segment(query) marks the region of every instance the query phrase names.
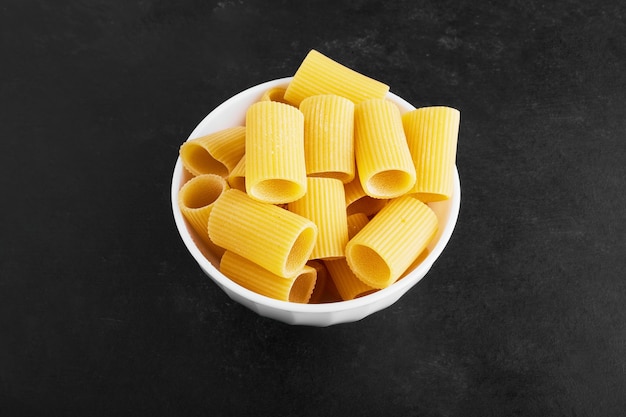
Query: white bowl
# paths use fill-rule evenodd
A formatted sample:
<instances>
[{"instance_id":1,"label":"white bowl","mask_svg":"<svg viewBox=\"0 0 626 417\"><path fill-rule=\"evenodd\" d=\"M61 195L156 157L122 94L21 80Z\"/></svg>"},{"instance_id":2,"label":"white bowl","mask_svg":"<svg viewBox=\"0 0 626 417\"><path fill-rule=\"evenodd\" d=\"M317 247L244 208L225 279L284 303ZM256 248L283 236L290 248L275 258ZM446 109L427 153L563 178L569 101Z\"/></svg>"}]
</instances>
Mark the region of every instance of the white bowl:
<instances>
[{"instance_id":1,"label":"white bowl","mask_svg":"<svg viewBox=\"0 0 626 417\"><path fill-rule=\"evenodd\" d=\"M353 300L321 304L304 304L282 301L263 296L246 289L229 279L218 270L219 261L201 243L185 220L178 206L178 191L186 179L181 161L179 157L174 168L171 189L171 203L176 226L185 245L202 270L232 299L261 315L290 324L317 326L326 326L341 323L358 321L371 314L390 306L423 278L440 255L450 239L457 220L460 206L460 183L458 173L455 167L454 190L451 199L443 202L429 203L440 221L439 231L428 247L429 252L426 258L410 272L389 287ZM244 124L246 109L261 97L266 90L273 87L287 86L292 77L288 77L266 82L247 89L225 101L206 116L191 133L188 139L199 137L226 128ZM402 113L412 110L414 106L391 92L386 96L400 107Z\"/></svg>"}]
</instances>

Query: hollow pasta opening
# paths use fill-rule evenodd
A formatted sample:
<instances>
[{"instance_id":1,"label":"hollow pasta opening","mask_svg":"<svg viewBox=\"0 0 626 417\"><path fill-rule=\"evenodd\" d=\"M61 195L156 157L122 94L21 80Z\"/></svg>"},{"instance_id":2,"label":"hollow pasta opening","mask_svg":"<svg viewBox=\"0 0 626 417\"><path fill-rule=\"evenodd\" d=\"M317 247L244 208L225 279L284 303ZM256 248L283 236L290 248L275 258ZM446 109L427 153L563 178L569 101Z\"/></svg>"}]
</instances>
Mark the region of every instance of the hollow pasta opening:
<instances>
[{"instance_id":1,"label":"hollow pasta opening","mask_svg":"<svg viewBox=\"0 0 626 417\"><path fill-rule=\"evenodd\" d=\"M224 190L225 186L225 182L222 177L215 175L208 174L197 177L187 183L183 190L181 195L184 206L193 209L203 208L212 204L217 200Z\"/></svg>"},{"instance_id":2,"label":"hollow pasta opening","mask_svg":"<svg viewBox=\"0 0 626 417\"><path fill-rule=\"evenodd\" d=\"M285 272L285 276L292 276L298 272L306 262L311 253L316 240L316 230L312 227L306 227L299 235L296 239L286 259L284 270Z\"/></svg>"},{"instance_id":3,"label":"hollow pasta opening","mask_svg":"<svg viewBox=\"0 0 626 417\"><path fill-rule=\"evenodd\" d=\"M270 179L268 180L261 181L252 186L249 192L251 196L259 200L274 204L279 204L294 201L299 198L305 193L302 184L297 182L283 179Z\"/></svg>"},{"instance_id":4,"label":"hollow pasta opening","mask_svg":"<svg viewBox=\"0 0 626 417\"><path fill-rule=\"evenodd\" d=\"M312 268L306 268L303 272L296 277L290 290L288 298L289 302L303 303L307 303L312 295L316 282L316 271Z\"/></svg>"},{"instance_id":5,"label":"hollow pasta opening","mask_svg":"<svg viewBox=\"0 0 626 417\"><path fill-rule=\"evenodd\" d=\"M414 183L414 179L408 172L400 170L387 170L376 174L369 178L367 182L367 188L366 192L371 196L377 198L395 198L407 192Z\"/></svg>"},{"instance_id":6,"label":"hollow pasta opening","mask_svg":"<svg viewBox=\"0 0 626 417\"><path fill-rule=\"evenodd\" d=\"M210 173L214 173L223 177L227 176L229 172L227 167L222 163L213 157L208 151L208 150L201 146L192 142L189 142L181 148L181 153L184 157L190 169L194 170L195 175Z\"/></svg>"},{"instance_id":7,"label":"hollow pasta opening","mask_svg":"<svg viewBox=\"0 0 626 417\"><path fill-rule=\"evenodd\" d=\"M356 276L370 286L377 288L382 288L386 286L391 276L391 270L383 258L374 250L366 246L357 244L352 247L349 254L350 265Z\"/></svg>"}]
</instances>

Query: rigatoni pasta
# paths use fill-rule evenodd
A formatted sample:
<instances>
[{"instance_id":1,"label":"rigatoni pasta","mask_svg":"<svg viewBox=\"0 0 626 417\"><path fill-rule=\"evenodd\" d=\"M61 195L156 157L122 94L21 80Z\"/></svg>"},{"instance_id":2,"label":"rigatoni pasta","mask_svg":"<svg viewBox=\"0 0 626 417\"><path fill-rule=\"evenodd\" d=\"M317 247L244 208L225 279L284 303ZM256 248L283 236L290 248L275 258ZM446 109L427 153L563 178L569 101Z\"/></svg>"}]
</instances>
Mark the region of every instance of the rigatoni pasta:
<instances>
[{"instance_id":1,"label":"rigatoni pasta","mask_svg":"<svg viewBox=\"0 0 626 417\"><path fill-rule=\"evenodd\" d=\"M275 101L283 103L288 104L284 99L284 94L287 88L281 87L275 87L265 91L262 96L260 101Z\"/></svg>"},{"instance_id":2,"label":"rigatoni pasta","mask_svg":"<svg viewBox=\"0 0 626 417\"><path fill-rule=\"evenodd\" d=\"M220 263L220 270L231 279L243 287L262 295L279 300L300 303L308 303L316 283L317 276L316 271L313 267L305 265L298 271L294 275L287 278L278 276L255 263L230 251L226 251L222 257Z\"/></svg>"},{"instance_id":3,"label":"rigatoni pasta","mask_svg":"<svg viewBox=\"0 0 626 417\"><path fill-rule=\"evenodd\" d=\"M195 231L200 238L219 256L223 253L223 250L215 245L209 238L208 231L208 219L215 202L229 187L223 177L215 174L204 174L192 178L183 185L178 194L178 205L183 216Z\"/></svg>"},{"instance_id":4,"label":"rigatoni pasta","mask_svg":"<svg viewBox=\"0 0 626 417\"><path fill-rule=\"evenodd\" d=\"M308 177L307 182L307 193L301 198L288 204L288 210L309 219L317 225L318 233L315 246L309 259L324 259L341 257L345 255L344 249L348 241L348 226L345 205L345 194L342 182L338 179L318 177Z\"/></svg>"},{"instance_id":5,"label":"rigatoni pasta","mask_svg":"<svg viewBox=\"0 0 626 417\"><path fill-rule=\"evenodd\" d=\"M370 286L356 276L347 263L345 258L338 258L340 259L325 260L324 263L332 280L334 283L343 301L344 300L350 300L361 297L374 292L378 290Z\"/></svg>"},{"instance_id":6,"label":"rigatoni pasta","mask_svg":"<svg viewBox=\"0 0 626 417\"><path fill-rule=\"evenodd\" d=\"M245 127L241 126L229 128L207 135L186 141L180 148L180 156L184 167L195 176L203 174L215 174L225 177L227 176L244 154L245 140Z\"/></svg>"},{"instance_id":7,"label":"rigatoni pasta","mask_svg":"<svg viewBox=\"0 0 626 417\"><path fill-rule=\"evenodd\" d=\"M304 118L300 110L287 104L273 101L259 101L248 108L246 115L246 126L245 149L246 158L245 177L246 192L254 199L274 204L287 203L302 197L306 191L306 171L304 149Z\"/></svg>"},{"instance_id":8,"label":"rigatoni pasta","mask_svg":"<svg viewBox=\"0 0 626 417\"><path fill-rule=\"evenodd\" d=\"M193 236L201 252L214 263L217 255L220 272L247 289L278 300L301 303L318 303L351 300L387 287L405 276L425 259L439 228L437 214L428 206L428 202L451 198L460 114L456 109L440 106L417 109L401 115L399 106L386 98L389 86L358 73L313 50L305 58L289 84L268 89L247 109L244 126L233 127L185 142L180 148L184 179L178 195L180 210L191 229L203 240L202 244Z\"/></svg>"},{"instance_id":9,"label":"rigatoni pasta","mask_svg":"<svg viewBox=\"0 0 626 417\"><path fill-rule=\"evenodd\" d=\"M230 173L227 179L230 187L245 192L245 153L240 160L235 166Z\"/></svg>"},{"instance_id":10,"label":"rigatoni pasta","mask_svg":"<svg viewBox=\"0 0 626 417\"><path fill-rule=\"evenodd\" d=\"M304 116L304 138L306 170L308 176L319 176L336 178L345 183L352 181L355 175L354 148L354 104L349 100L337 95L315 95L304 99L298 107Z\"/></svg>"},{"instance_id":11,"label":"rigatoni pasta","mask_svg":"<svg viewBox=\"0 0 626 417\"><path fill-rule=\"evenodd\" d=\"M364 191L358 176L352 181L345 185L346 205L347 214L349 215L357 213L363 213L370 216L375 214L387 204L388 199L380 199L369 196Z\"/></svg>"},{"instance_id":12,"label":"rigatoni pasta","mask_svg":"<svg viewBox=\"0 0 626 417\"><path fill-rule=\"evenodd\" d=\"M317 227L311 220L271 204L260 202L253 199L245 193L235 189L229 189L214 204L208 223L208 235L214 243L243 257L282 277L291 277L299 272L308 260L317 239Z\"/></svg>"},{"instance_id":13,"label":"rigatoni pasta","mask_svg":"<svg viewBox=\"0 0 626 417\"><path fill-rule=\"evenodd\" d=\"M315 50L311 50L306 56L297 70L284 95L284 100L297 107L303 99L310 96L321 94L334 94L342 96L356 103L372 98L383 98L389 92L389 86L353 70L337 62Z\"/></svg>"},{"instance_id":14,"label":"rigatoni pasta","mask_svg":"<svg viewBox=\"0 0 626 417\"><path fill-rule=\"evenodd\" d=\"M346 258L350 267L357 277L367 284L375 288L384 288L394 283L406 270L419 255L433 238L438 228L438 220L434 212L424 203L420 201L413 195L407 194L392 201L387 205L358 233L349 241L346 247Z\"/></svg>"},{"instance_id":15,"label":"rigatoni pasta","mask_svg":"<svg viewBox=\"0 0 626 417\"><path fill-rule=\"evenodd\" d=\"M347 216L348 234L349 240L353 237L369 222L369 218L363 213L355 213Z\"/></svg>"},{"instance_id":16,"label":"rigatoni pasta","mask_svg":"<svg viewBox=\"0 0 626 417\"><path fill-rule=\"evenodd\" d=\"M406 113L402 117L403 125L406 135L409 148L416 168L417 178L413 191L419 196L420 200L428 202L445 200L451 197L453 186L453 180L456 157L456 151L460 120L460 112L456 109L444 106L435 106L416 109Z\"/></svg>"},{"instance_id":17,"label":"rigatoni pasta","mask_svg":"<svg viewBox=\"0 0 626 417\"><path fill-rule=\"evenodd\" d=\"M397 106L391 101L380 99L371 99L358 104L355 108L355 152L357 169L361 185L366 194L375 198L393 198L401 196L407 192L415 185L416 173L403 129L401 115Z\"/></svg>"}]
</instances>

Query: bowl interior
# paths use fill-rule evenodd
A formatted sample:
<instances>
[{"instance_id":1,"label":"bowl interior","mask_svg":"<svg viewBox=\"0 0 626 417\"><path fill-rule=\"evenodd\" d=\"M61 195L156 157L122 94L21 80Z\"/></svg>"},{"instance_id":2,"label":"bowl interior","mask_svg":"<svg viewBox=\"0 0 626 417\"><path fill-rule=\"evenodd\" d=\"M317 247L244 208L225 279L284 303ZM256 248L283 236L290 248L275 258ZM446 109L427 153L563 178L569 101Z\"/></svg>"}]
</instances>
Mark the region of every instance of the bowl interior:
<instances>
[{"instance_id":1,"label":"bowl interior","mask_svg":"<svg viewBox=\"0 0 626 417\"><path fill-rule=\"evenodd\" d=\"M418 264L411 267L400 280L386 288L365 296L353 300L319 304L301 304L272 299L243 288L218 271L219 259L205 246L185 220L177 204L178 191L191 176L183 167L178 157L173 173L171 189L171 203L176 226L183 241L189 251L204 272L232 298L263 315L287 322L283 313L289 312L301 315L296 321L303 324L319 325L332 324L323 320L324 315L350 310L355 313L347 317L332 320L346 321L357 320L391 304L423 278L443 250L450 238L457 220L460 204L460 184L458 174L455 168L455 181L453 195L449 200L428 204L437 215L440 225L436 235L427 248L427 256ZM288 77L266 82L250 88L230 98L217 107L204 118L191 133L187 140L206 135L233 126L244 126L246 108L260 99L267 89L280 86L286 87L292 78ZM397 104L402 114L416 108L398 96L390 92L386 97Z\"/></svg>"}]
</instances>

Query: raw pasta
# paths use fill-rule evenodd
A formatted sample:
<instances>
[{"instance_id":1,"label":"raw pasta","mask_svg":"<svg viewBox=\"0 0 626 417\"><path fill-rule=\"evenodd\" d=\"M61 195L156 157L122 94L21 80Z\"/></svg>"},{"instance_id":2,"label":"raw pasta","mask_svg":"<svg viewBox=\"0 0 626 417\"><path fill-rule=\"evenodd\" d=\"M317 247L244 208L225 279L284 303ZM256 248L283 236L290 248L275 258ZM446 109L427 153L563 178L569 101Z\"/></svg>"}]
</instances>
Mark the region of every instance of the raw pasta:
<instances>
[{"instance_id":1,"label":"raw pasta","mask_svg":"<svg viewBox=\"0 0 626 417\"><path fill-rule=\"evenodd\" d=\"M263 101L275 101L283 103L288 104L284 99L284 94L286 90L286 88L282 87L275 87L265 91L260 100Z\"/></svg>"},{"instance_id":2,"label":"raw pasta","mask_svg":"<svg viewBox=\"0 0 626 417\"><path fill-rule=\"evenodd\" d=\"M223 177L215 174L204 174L193 178L186 182L179 191L178 198L178 205L184 217L202 240L219 256L223 253L223 250L215 245L209 238L208 231L208 219L215 202L229 187Z\"/></svg>"},{"instance_id":3,"label":"raw pasta","mask_svg":"<svg viewBox=\"0 0 626 417\"><path fill-rule=\"evenodd\" d=\"M347 214L363 213L369 216L373 215L382 209L387 203L389 199L379 199L371 197L365 193L361 185L358 175L355 179L349 183L345 185L346 204Z\"/></svg>"},{"instance_id":4,"label":"raw pasta","mask_svg":"<svg viewBox=\"0 0 626 417\"><path fill-rule=\"evenodd\" d=\"M240 126L229 128L204 136L186 141L180 148L180 157L185 168L195 176L203 174L215 174L226 177L235 166L244 154L245 138L245 127Z\"/></svg>"},{"instance_id":5,"label":"raw pasta","mask_svg":"<svg viewBox=\"0 0 626 417\"><path fill-rule=\"evenodd\" d=\"M307 193L300 199L288 204L288 210L309 219L317 225L318 229L317 241L309 259L322 259L344 257L344 250L348 240L348 229L344 188L340 180L332 178L310 177L307 180Z\"/></svg>"},{"instance_id":6,"label":"raw pasta","mask_svg":"<svg viewBox=\"0 0 626 417\"><path fill-rule=\"evenodd\" d=\"M309 258L315 244L318 232L317 227L311 220L274 205L254 200L245 193L235 189L229 189L215 202L208 223L208 235L215 244L246 258L281 277L291 277L299 272Z\"/></svg>"},{"instance_id":7,"label":"raw pasta","mask_svg":"<svg viewBox=\"0 0 626 417\"><path fill-rule=\"evenodd\" d=\"M308 303L313 304L321 303L323 299L326 289L326 285L329 279L327 270L325 266L322 261L318 260L309 260L306 265L316 270L316 280L315 285Z\"/></svg>"},{"instance_id":8,"label":"raw pasta","mask_svg":"<svg viewBox=\"0 0 626 417\"><path fill-rule=\"evenodd\" d=\"M391 101L380 99L371 99L358 104L355 108L355 152L357 169L361 185L366 194L375 198L393 198L403 195L415 185L416 173L403 129L401 115L397 106Z\"/></svg>"},{"instance_id":9,"label":"raw pasta","mask_svg":"<svg viewBox=\"0 0 626 417\"><path fill-rule=\"evenodd\" d=\"M347 216L348 232L348 236L350 240L353 237L369 222L369 218L363 213L355 213Z\"/></svg>"},{"instance_id":10,"label":"raw pasta","mask_svg":"<svg viewBox=\"0 0 626 417\"><path fill-rule=\"evenodd\" d=\"M240 160L230 173L227 180L231 188L237 189L245 192L245 153Z\"/></svg>"},{"instance_id":11,"label":"raw pasta","mask_svg":"<svg viewBox=\"0 0 626 417\"><path fill-rule=\"evenodd\" d=\"M355 173L354 150L354 104L348 99L335 95L317 95L306 98L301 102L299 107L304 116L304 140L307 176L321 176L335 178L347 183L353 180Z\"/></svg>"},{"instance_id":12,"label":"raw pasta","mask_svg":"<svg viewBox=\"0 0 626 417\"><path fill-rule=\"evenodd\" d=\"M383 98L389 92L389 86L355 71L335 61L315 50L311 50L304 59L290 82L284 95L284 100L297 107L303 99L310 96L321 94L334 94L339 95L357 103L370 98Z\"/></svg>"},{"instance_id":13,"label":"raw pasta","mask_svg":"<svg viewBox=\"0 0 626 417\"><path fill-rule=\"evenodd\" d=\"M280 300L298 303L308 303L316 283L316 270L312 267L306 265L294 275L288 278L278 276L255 263L230 251L226 251L222 257L220 263L220 270L232 280L245 288L265 296Z\"/></svg>"},{"instance_id":14,"label":"raw pasta","mask_svg":"<svg viewBox=\"0 0 626 417\"><path fill-rule=\"evenodd\" d=\"M451 197L460 118L458 110L442 106L425 107L401 114L397 105L386 98L389 86L350 69L311 49L288 85L269 89L247 109L244 126L231 127L184 143L180 147L184 184L179 191L179 207L187 222L203 242L201 251L207 248L220 260L220 271L236 283L259 294L284 301L302 303L321 303L355 299L386 287L403 278L429 255L428 248L438 229L437 216L426 203Z\"/></svg>"},{"instance_id":15,"label":"raw pasta","mask_svg":"<svg viewBox=\"0 0 626 417\"><path fill-rule=\"evenodd\" d=\"M337 259L324 261L326 267L340 295L343 300L351 300L375 292L377 289L368 285L356 276L350 268L345 258L341 258Z\"/></svg>"},{"instance_id":16,"label":"raw pasta","mask_svg":"<svg viewBox=\"0 0 626 417\"><path fill-rule=\"evenodd\" d=\"M302 197L306 191L306 173L304 149L304 118L299 109L289 105L273 101L260 101L250 106L246 114L246 127L245 148L246 156L245 179L246 191L253 198L260 201L276 204L292 202Z\"/></svg>"},{"instance_id":17,"label":"raw pasta","mask_svg":"<svg viewBox=\"0 0 626 417\"><path fill-rule=\"evenodd\" d=\"M403 124L409 148L416 168L417 178L413 191L417 194L420 200L428 202L445 200L451 197L453 186L454 169L456 160L456 151L460 119L460 112L456 109L443 106L434 106L421 108L405 113L402 117Z\"/></svg>"},{"instance_id":18,"label":"raw pasta","mask_svg":"<svg viewBox=\"0 0 626 417\"><path fill-rule=\"evenodd\" d=\"M408 194L393 200L387 205L358 233L350 240L346 247L346 258L350 267L357 277L367 284L375 288L384 288L394 283L406 270L425 248L434 236L438 228L438 220L432 209L412 195Z\"/></svg>"}]
</instances>

